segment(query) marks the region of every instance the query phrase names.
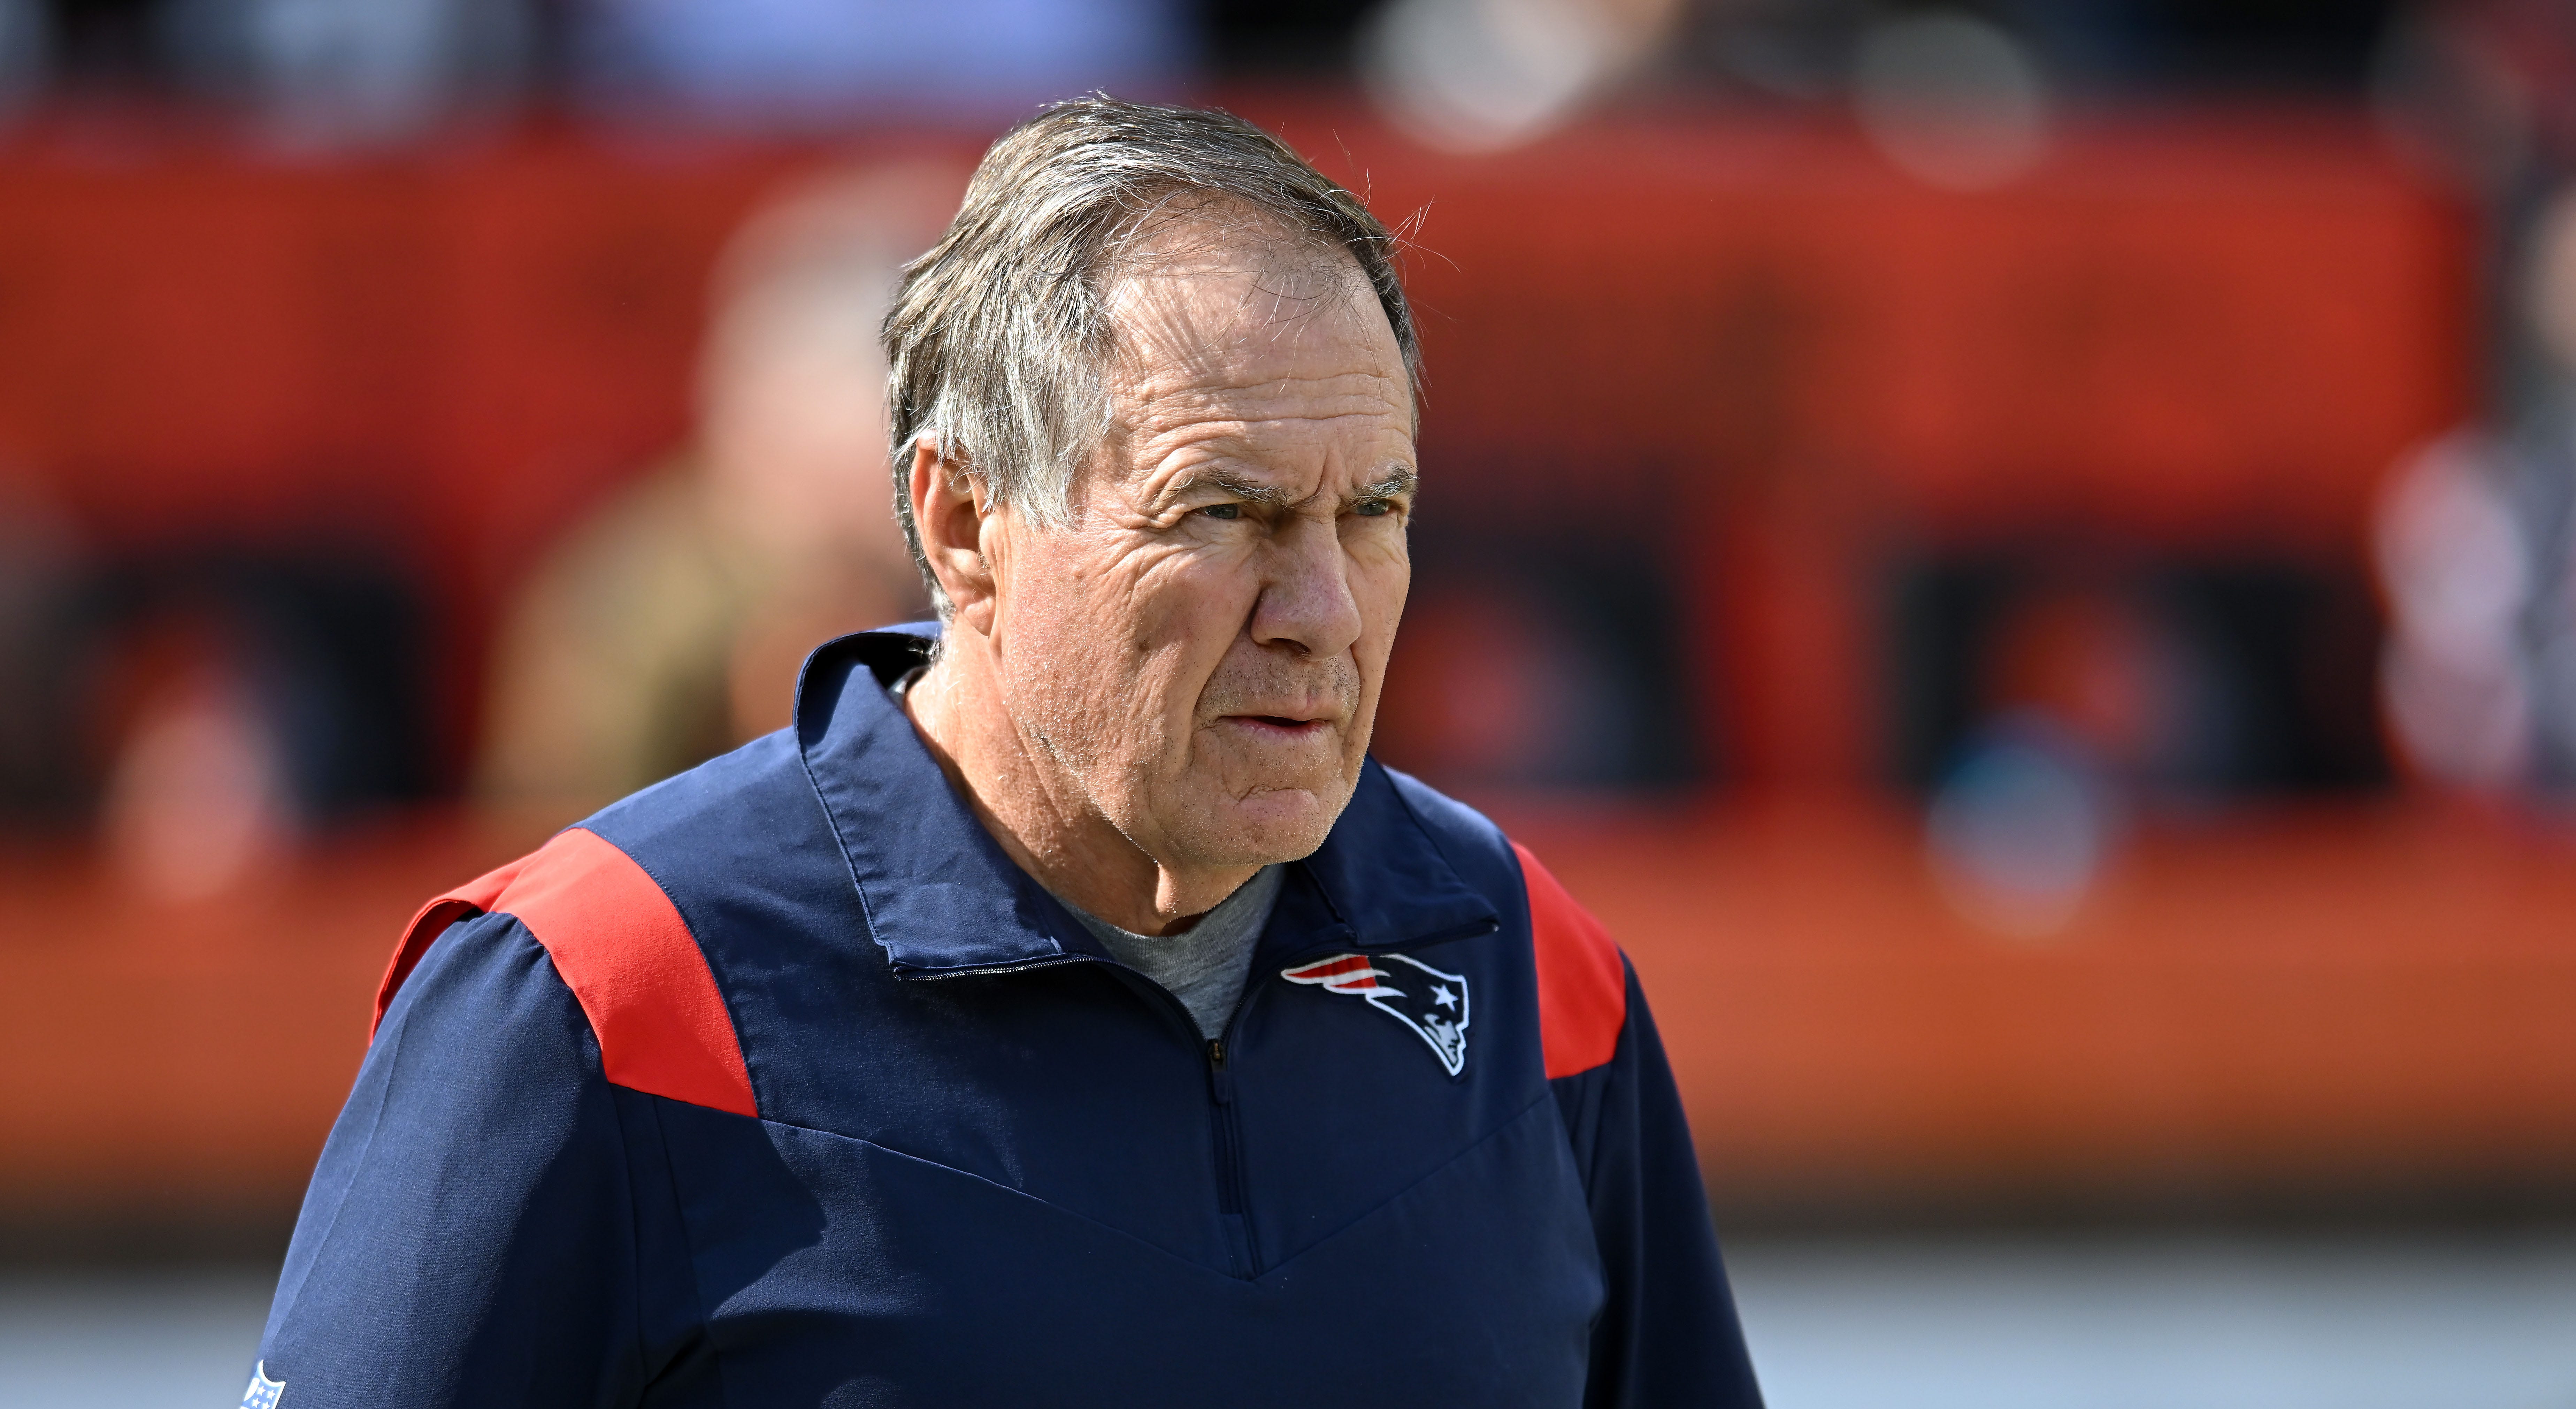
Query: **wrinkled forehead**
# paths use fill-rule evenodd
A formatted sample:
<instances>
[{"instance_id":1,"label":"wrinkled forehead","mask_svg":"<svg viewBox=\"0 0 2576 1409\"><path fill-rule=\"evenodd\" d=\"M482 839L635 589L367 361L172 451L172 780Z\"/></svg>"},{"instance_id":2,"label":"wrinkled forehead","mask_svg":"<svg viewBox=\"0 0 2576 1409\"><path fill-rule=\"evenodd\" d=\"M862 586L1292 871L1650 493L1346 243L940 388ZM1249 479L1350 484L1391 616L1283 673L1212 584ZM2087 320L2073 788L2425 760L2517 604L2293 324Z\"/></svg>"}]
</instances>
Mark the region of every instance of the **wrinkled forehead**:
<instances>
[{"instance_id":1,"label":"wrinkled forehead","mask_svg":"<svg viewBox=\"0 0 2576 1409\"><path fill-rule=\"evenodd\" d=\"M1407 380L1401 350L1365 274L1352 256L1256 216L1219 209L1166 221L1119 259L1102 291L1114 375L1131 390L1179 384L1250 385L1302 369L1378 375L1400 382Z\"/></svg>"}]
</instances>

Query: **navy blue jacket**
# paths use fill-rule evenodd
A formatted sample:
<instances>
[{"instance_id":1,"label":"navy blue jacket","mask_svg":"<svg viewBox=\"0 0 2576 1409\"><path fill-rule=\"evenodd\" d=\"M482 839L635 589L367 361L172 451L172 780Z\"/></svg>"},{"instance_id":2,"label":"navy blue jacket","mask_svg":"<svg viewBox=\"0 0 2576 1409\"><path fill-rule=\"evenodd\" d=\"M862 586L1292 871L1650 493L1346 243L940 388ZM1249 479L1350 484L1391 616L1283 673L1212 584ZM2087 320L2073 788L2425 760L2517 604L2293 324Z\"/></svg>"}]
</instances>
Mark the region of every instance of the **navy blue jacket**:
<instances>
[{"instance_id":1,"label":"navy blue jacket","mask_svg":"<svg viewBox=\"0 0 2576 1409\"><path fill-rule=\"evenodd\" d=\"M259 1355L285 1406L1310 1405L1758 1405L1677 1096L1634 975L1597 925L1482 816L1372 762L1323 848L1290 869L1239 1005L1219 1042L1203 1040L1179 1002L1116 960L998 848L952 791L884 687L921 658L921 637L892 631L844 638L809 661L794 726L629 798L423 912L389 970L375 1039L310 1185Z\"/></svg>"}]
</instances>

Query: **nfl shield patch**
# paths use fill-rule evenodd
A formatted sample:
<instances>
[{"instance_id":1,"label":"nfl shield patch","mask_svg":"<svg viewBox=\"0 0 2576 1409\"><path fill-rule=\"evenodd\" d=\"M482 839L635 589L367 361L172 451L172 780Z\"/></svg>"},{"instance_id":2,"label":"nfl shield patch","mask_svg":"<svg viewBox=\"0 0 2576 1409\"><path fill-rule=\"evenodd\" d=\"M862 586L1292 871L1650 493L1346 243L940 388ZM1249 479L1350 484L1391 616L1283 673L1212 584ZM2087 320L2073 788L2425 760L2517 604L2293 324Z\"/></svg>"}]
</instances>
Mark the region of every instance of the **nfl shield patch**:
<instances>
[{"instance_id":1,"label":"nfl shield patch","mask_svg":"<svg viewBox=\"0 0 2576 1409\"><path fill-rule=\"evenodd\" d=\"M1345 954L1280 971L1282 977L1296 983L1321 986L1328 992L1360 997L1410 1028L1431 1047L1450 1077L1462 1073L1466 1055L1466 1033L1470 1019L1468 986L1464 976L1439 970L1404 955Z\"/></svg>"},{"instance_id":2,"label":"nfl shield patch","mask_svg":"<svg viewBox=\"0 0 2576 1409\"><path fill-rule=\"evenodd\" d=\"M277 1409L284 1386L282 1382L270 1379L264 1374L264 1360L256 1365L241 1402L240 1409Z\"/></svg>"}]
</instances>

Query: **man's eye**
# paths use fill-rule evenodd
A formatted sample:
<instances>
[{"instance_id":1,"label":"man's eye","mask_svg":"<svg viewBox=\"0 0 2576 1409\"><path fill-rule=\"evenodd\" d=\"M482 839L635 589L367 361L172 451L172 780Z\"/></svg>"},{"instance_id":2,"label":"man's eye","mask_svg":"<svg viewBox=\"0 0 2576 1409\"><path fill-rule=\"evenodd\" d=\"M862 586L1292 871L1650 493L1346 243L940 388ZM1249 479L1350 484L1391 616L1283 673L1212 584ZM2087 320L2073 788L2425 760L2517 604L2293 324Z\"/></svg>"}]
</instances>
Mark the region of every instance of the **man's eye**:
<instances>
[{"instance_id":1,"label":"man's eye","mask_svg":"<svg viewBox=\"0 0 2576 1409\"><path fill-rule=\"evenodd\" d=\"M1373 499L1362 501L1354 505L1352 512L1358 516L1371 517L1383 516L1391 513L1394 507L1393 501L1385 499Z\"/></svg>"},{"instance_id":2,"label":"man's eye","mask_svg":"<svg viewBox=\"0 0 2576 1409\"><path fill-rule=\"evenodd\" d=\"M1220 503L1207 506L1200 511L1209 517L1224 520L1235 520L1241 517L1241 505L1233 503Z\"/></svg>"}]
</instances>

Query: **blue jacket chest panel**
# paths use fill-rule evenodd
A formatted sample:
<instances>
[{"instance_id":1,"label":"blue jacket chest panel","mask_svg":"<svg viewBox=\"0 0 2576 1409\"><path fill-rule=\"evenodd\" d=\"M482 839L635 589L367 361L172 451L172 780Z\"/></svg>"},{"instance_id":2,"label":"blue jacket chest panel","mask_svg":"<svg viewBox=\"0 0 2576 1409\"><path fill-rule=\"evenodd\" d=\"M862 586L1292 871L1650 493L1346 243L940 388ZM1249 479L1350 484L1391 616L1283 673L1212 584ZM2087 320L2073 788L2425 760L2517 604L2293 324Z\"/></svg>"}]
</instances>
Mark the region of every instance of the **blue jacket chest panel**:
<instances>
[{"instance_id":1,"label":"blue jacket chest panel","mask_svg":"<svg viewBox=\"0 0 2576 1409\"><path fill-rule=\"evenodd\" d=\"M1343 1401L1362 1383L1376 1402L1572 1405L1582 1400L1589 1331L1603 1292L1591 1234L1553 1103L1539 1105L1334 1233L1248 1280L981 1177L856 1139L661 1102L715 1373L726 1402L897 1405L1081 1402L1083 1385L1153 1385L1159 1403L1303 1404Z\"/></svg>"}]
</instances>

